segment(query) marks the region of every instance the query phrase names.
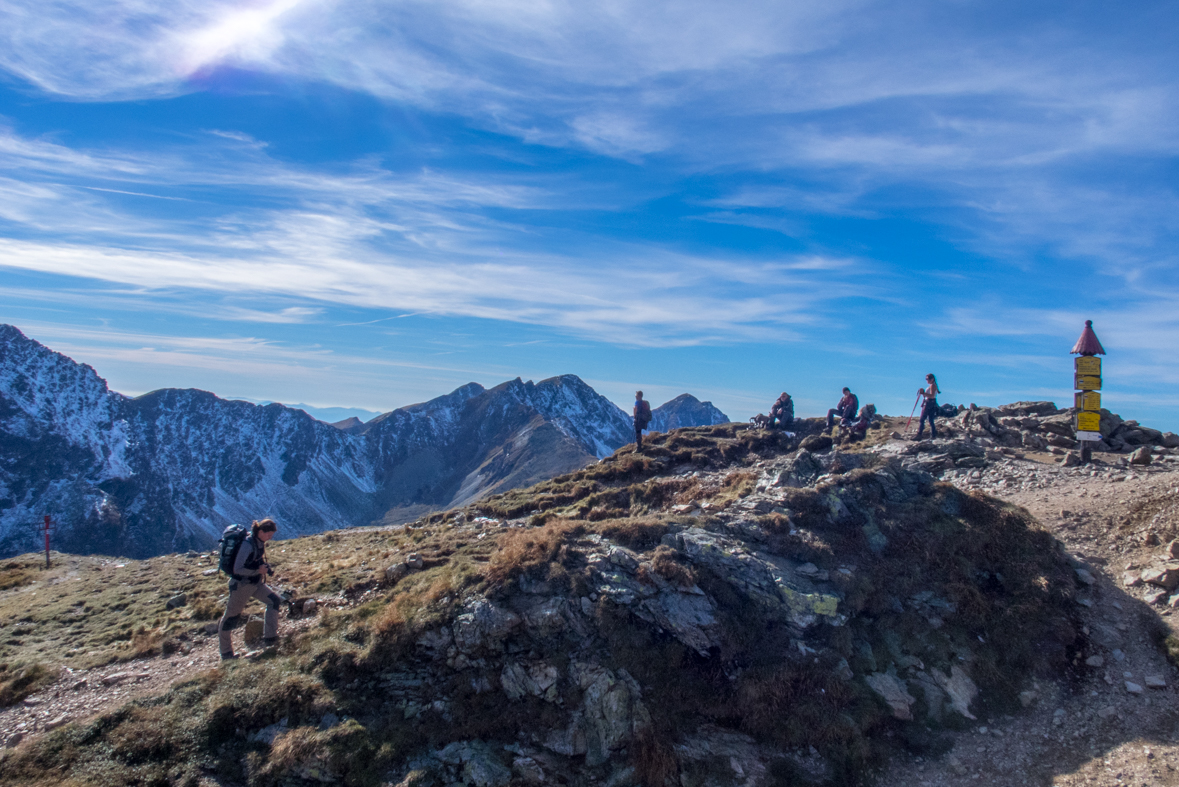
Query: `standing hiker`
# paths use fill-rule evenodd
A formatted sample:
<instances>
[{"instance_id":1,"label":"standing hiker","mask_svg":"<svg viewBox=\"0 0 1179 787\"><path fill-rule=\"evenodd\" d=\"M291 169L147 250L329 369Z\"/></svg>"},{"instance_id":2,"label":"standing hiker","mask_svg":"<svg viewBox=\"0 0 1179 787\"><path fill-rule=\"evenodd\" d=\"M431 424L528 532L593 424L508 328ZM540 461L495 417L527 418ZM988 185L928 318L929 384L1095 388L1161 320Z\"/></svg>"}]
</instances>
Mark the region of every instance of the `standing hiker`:
<instances>
[{"instance_id":1,"label":"standing hiker","mask_svg":"<svg viewBox=\"0 0 1179 787\"><path fill-rule=\"evenodd\" d=\"M636 399L633 410L633 414L636 442L636 450L642 451L642 431L649 425L651 418L651 409L648 401L643 399L643 392L640 390L636 392Z\"/></svg>"},{"instance_id":2,"label":"standing hiker","mask_svg":"<svg viewBox=\"0 0 1179 787\"><path fill-rule=\"evenodd\" d=\"M791 396L786 392L782 392L781 396L777 399L770 409L768 428L788 429L791 427L794 419L794 406Z\"/></svg>"},{"instance_id":3,"label":"standing hiker","mask_svg":"<svg viewBox=\"0 0 1179 787\"><path fill-rule=\"evenodd\" d=\"M932 439L938 438L934 420L938 409L936 397L940 392L934 373L926 374L926 387L918 389L918 395L924 397L918 431L916 437L920 441L927 418L929 423Z\"/></svg>"},{"instance_id":4,"label":"standing hiker","mask_svg":"<svg viewBox=\"0 0 1179 787\"><path fill-rule=\"evenodd\" d=\"M847 386L842 389L843 395L836 407L828 411L827 418L826 432L830 433L834 426L834 420L837 415L841 418L841 427L845 422L849 422L855 419L859 407L858 403L858 399Z\"/></svg>"},{"instance_id":5,"label":"standing hiker","mask_svg":"<svg viewBox=\"0 0 1179 787\"><path fill-rule=\"evenodd\" d=\"M260 521L254 521L249 535L241 539L233 559L228 586L229 594L226 611L219 625L220 654L223 661L236 658L232 644L232 630L244 625L243 612L250 598L258 598L266 607L265 614L263 646L272 647L277 643L279 610L281 599L264 581L265 577L274 573L265 559L265 544L276 534L277 526L273 519L264 519Z\"/></svg>"}]
</instances>

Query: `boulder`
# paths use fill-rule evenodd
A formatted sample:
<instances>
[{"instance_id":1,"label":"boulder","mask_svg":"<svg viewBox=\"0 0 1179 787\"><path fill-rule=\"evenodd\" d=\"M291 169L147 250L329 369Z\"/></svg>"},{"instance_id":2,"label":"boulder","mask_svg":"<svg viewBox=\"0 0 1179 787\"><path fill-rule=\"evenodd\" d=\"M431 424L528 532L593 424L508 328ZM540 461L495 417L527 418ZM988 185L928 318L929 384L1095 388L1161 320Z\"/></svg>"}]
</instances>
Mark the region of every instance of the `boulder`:
<instances>
[{"instance_id":1,"label":"boulder","mask_svg":"<svg viewBox=\"0 0 1179 787\"><path fill-rule=\"evenodd\" d=\"M62 713L51 720L44 723L44 731L51 731L66 725L70 720L68 713Z\"/></svg>"},{"instance_id":2,"label":"boulder","mask_svg":"<svg viewBox=\"0 0 1179 787\"><path fill-rule=\"evenodd\" d=\"M544 785L546 780L544 770L536 760L531 757L522 756L514 758L512 766L512 774L524 783L530 785Z\"/></svg>"},{"instance_id":3,"label":"boulder","mask_svg":"<svg viewBox=\"0 0 1179 787\"><path fill-rule=\"evenodd\" d=\"M1163 432L1159 442L1162 447L1169 448L1179 448L1179 435L1171 432Z\"/></svg>"},{"instance_id":4,"label":"boulder","mask_svg":"<svg viewBox=\"0 0 1179 787\"><path fill-rule=\"evenodd\" d=\"M310 615L316 612L318 605L316 599L308 599L303 602L301 610L304 615Z\"/></svg>"},{"instance_id":5,"label":"boulder","mask_svg":"<svg viewBox=\"0 0 1179 787\"><path fill-rule=\"evenodd\" d=\"M1151 452L1151 448L1147 445L1143 445L1132 452L1129 457L1128 460L1131 465L1136 465L1145 466L1150 465L1152 461Z\"/></svg>"},{"instance_id":6,"label":"boulder","mask_svg":"<svg viewBox=\"0 0 1179 787\"><path fill-rule=\"evenodd\" d=\"M969 706L978 693L978 687L961 667L954 665L949 675L936 669L930 670L936 682L947 694L952 708L966 718L972 720L977 719L969 710Z\"/></svg>"},{"instance_id":7,"label":"boulder","mask_svg":"<svg viewBox=\"0 0 1179 787\"><path fill-rule=\"evenodd\" d=\"M822 465L807 448L801 448L794 456L787 461L782 470L774 480L773 485L779 487L801 488L810 484L823 472Z\"/></svg>"},{"instance_id":8,"label":"boulder","mask_svg":"<svg viewBox=\"0 0 1179 787\"><path fill-rule=\"evenodd\" d=\"M541 639L557 635L567 630L572 626L578 626L578 635L583 635L579 621L569 613L569 606L565 599L558 597L553 597L538 601L531 606L524 609L522 614L525 627L531 636Z\"/></svg>"},{"instance_id":9,"label":"boulder","mask_svg":"<svg viewBox=\"0 0 1179 787\"><path fill-rule=\"evenodd\" d=\"M832 621L838 619L839 598L833 594L816 591L809 580L799 574L791 562L779 556L748 550L742 542L722 534L710 532L700 528L690 528L667 539L669 544L685 555L690 562L704 567L745 595L773 619L783 620L805 630L825 617ZM834 522L848 511L838 494L830 492L826 500ZM875 535L882 539L883 535L876 531Z\"/></svg>"},{"instance_id":10,"label":"boulder","mask_svg":"<svg viewBox=\"0 0 1179 787\"><path fill-rule=\"evenodd\" d=\"M166 604L166 609L171 610L187 605L187 594L181 593L174 596L169 599Z\"/></svg>"},{"instance_id":11,"label":"boulder","mask_svg":"<svg viewBox=\"0 0 1179 787\"><path fill-rule=\"evenodd\" d=\"M481 650L489 650L494 651L502 649L502 642L521 622L520 617L509 610L502 609L486 598L475 598L464 604L464 611L456 617L453 627L454 641L459 651L469 655Z\"/></svg>"},{"instance_id":12,"label":"boulder","mask_svg":"<svg viewBox=\"0 0 1179 787\"><path fill-rule=\"evenodd\" d=\"M1021 401L1000 406L997 410L1006 415L1030 416L1028 415L1043 416L1054 415L1059 411L1054 402L1048 401Z\"/></svg>"},{"instance_id":13,"label":"boulder","mask_svg":"<svg viewBox=\"0 0 1179 787\"><path fill-rule=\"evenodd\" d=\"M768 747L760 746L753 738L740 732L711 725L703 725L694 732L686 734L674 744L675 755L680 762L690 767L684 769L691 773L703 772L711 775L699 781L684 776L677 784L726 785L768 785L781 782L769 778L770 764L781 755ZM798 776L811 777L794 783L814 784L827 781L825 769L820 766L816 772L807 773L807 768L795 768L803 772ZM638 779L631 779L619 784L640 784Z\"/></svg>"},{"instance_id":14,"label":"boulder","mask_svg":"<svg viewBox=\"0 0 1179 787\"><path fill-rule=\"evenodd\" d=\"M1074 420L1071 414L1064 414L1062 415L1056 415L1045 418L1040 421L1040 426L1042 431L1061 436L1071 438L1075 431Z\"/></svg>"},{"instance_id":15,"label":"boulder","mask_svg":"<svg viewBox=\"0 0 1179 787\"><path fill-rule=\"evenodd\" d=\"M637 613L641 617L647 618L701 655L707 657L711 648L720 644L721 627L717 621L712 600L695 586L684 589L665 589L656 596L642 600Z\"/></svg>"},{"instance_id":16,"label":"boulder","mask_svg":"<svg viewBox=\"0 0 1179 787\"><path fill-rule=\"evenodd\" d=\"M1171 541L1168 545L1166 553L1170 559L1179 559L1179 538Z\"/></svg>"},{"instance_id":17,"label":"boulder","mask_svg":"<svg viewBox=\"0 0 1179 787\"><path fill-rule=\"evenodd\" d=\"M409 567L403 562L388 566L385 570L385 578L387 583L391 584L395 584L401 579L409 573Z\"/></svg>"},{"instance_id":18,"label":"boulder","mask_svg":"<svg viewBox=\"0 0 1179 787\"><path fill-rule=\"evenodd\" d=\"M1052 433L1046 438L1049 445L1069 449L1076 447L1077 441L1071 436L1063 435L1056 433Z\"/></svg>"},{"instance_id":19,"label":"boulder","mask_svg":"<svg viewBox=\"0 0 1179 787\"><path fill-rule=\"evenodd\" d=\"M461 741L449 744L437 753L438 759L452 766L462 766L462 779L464 783L478 787L504 787L511 782L512 772L501 762L497 753L488 745L480 741Z\"/></svg>"},{"instance_id":20,"label":"boulder","mask_svg":"<svg viewBox=\"0 0 1179 787\"><path fill-rule=\"evenodd\" d=\"M571 673L583 691L582 723L585 734L586 765L593 766L601 765L609 759L611 752L625 747L634 734L650 724L650 716L641 700L641 687L624 669L616 673L599 666L576 663L570 666Z\"/></svg>"},{"instance_id":21,"label":"boulder","mask_svg":"<svg viewBox=\"0 0 1179 787\"><path fill-rule=\"evenodd\" d=\"M872 690L882 697L891 710L893 717L902 720L912 720L911 706L917 700L909 694L904 685L896 676L886 673L876 673L866 677L865 681Z\"/></svg>"},{"instance_id":22,"label":"boulder","mask_svg":"<svg viewBox=\"0 0 1179 787\"><path fill-rule=\"evenodd\" d=\"M1040 435L1029 432L1022 433L1022 445L1031 450L1042 451L1047 447L1048 443L1046 439Z\"/></svg>"},{"instance_id":23,"label":"boulder","mask_svg":"<svg viewBox=\"0 0 1179 787\"><path fill-rule=\"evenodd\" d=\"M554 702L557 698L557 682L560 674L555 667L542 662L527 667L515 662L508 662L504 667L500 676L501 686L509 699L516 700L526 696L535 696Z\"/></svg>"},{"instance_id":24,"label":"boulder","mask_svg":"<svg viewBox=\"0 0 1179 787\"><path fill-rule=\"evenodd\" d=\"M416 553L411 553L405 558L405 563L411 570L421 570L424 566L424 560Z\"/></svg>"},{"instance_id":25,"label":"boulder","mask_svg":"<svg viewBox=\"0 0 1179 787\"><path fill-rule=\"evenodd\" d=\"M1170 563L1160 567L1153 567L1142 571L1141 576L1142 581L1169 591L1179 587L1179 563Z\"/></svg>"},{"instance_id":26,"label":"boulder","mask_svg":"<svg viewBox=\"0 0 1179 787\"><path fill-rule=\"evenodd\" d=\"M1081 465L1082 463L1080 456L1076 451L1069 451L1062 456L1061 463L1063 467L1075 467Z\"/></svg>"},{"instance_id":27,"label":"boulder","mask_svg":"<svg viewBox=\"0 0 1179 787\"><path fill-rule=\"evenodd\" d=\"M563 728L550 730L541 741L541 745L550 750L565 757L572 757L586 754L587 749L586 736L583 726L582 714L580 710L575 710L571 716L569 723Z\"/></svg>"}]
</instances>

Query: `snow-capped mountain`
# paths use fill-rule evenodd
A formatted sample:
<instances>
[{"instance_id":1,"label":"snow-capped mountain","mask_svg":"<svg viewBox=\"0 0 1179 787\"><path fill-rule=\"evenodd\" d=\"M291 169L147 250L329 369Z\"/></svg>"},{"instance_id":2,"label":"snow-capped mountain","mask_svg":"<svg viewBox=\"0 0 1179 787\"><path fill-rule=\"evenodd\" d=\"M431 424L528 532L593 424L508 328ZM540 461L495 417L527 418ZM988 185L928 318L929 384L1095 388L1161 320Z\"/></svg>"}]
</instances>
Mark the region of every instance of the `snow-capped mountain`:
<instances>
[{"instance_id":1,"label":"snow-capped mountain","mask_svg":"<svg viewBox=\"0 0 1179 787\"><path fill-rule=\"evenodd\" d=\"M133 398L111 391L94 370L25 337L17 328L0 325L0 556L37 548L34 526L48 513L59 526L53 540L59 550L144 556L213 545L226 524L270 516L279 521L285 536L351 526L405 520L576 469L634 440L630 417L573 374L533 383L515 379L487 390L473 382L431 401L394 410L367 422L333 426L282 404L256 405L190 389L164 389ZM702 424L728 420L718 411L689 397L694 407L677 406L664 425L687 425L692 412L716 411L695 422Z\"/></svg>"}]
</instances>

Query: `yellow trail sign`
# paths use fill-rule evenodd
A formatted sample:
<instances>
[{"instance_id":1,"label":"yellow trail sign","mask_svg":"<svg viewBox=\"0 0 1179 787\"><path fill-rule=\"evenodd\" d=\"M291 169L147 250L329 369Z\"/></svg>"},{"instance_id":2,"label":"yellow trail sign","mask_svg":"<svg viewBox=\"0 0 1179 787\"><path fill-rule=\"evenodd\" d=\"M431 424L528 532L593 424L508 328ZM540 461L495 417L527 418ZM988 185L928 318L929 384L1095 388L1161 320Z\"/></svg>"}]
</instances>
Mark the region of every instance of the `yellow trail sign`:
<instances>
[{"instance_id":1,"label":"yellow trail sign","mask_svg":"<svg viewBox=\"0 0 1179 787\"><path fill-rule=\"evenodd\" d=\"M1094 356L1084 356L1075 359L1075 371L1077 375L1094 376L1100 377L1102 373L1102 367L1101 358Z\"/></svg>"},{"instance_id":2,"label":"yellow trail sign","mask_svg":"<svg viewBox=\"0 0 1179 787\"><path fill-rule=\"evenodd\" d=\"M1085 391L1100 390L1102 386L1102 381L1100 377L1076 375L1074 389Z\"/></svg>"},{"instance_id":3,"label":"yellow trail sign","mask_svg":"<svg viewBox=\"0 0 1179 787\"><path fill-rule=\"evenodd\" d=\"M1075 407L1080 410L1093 411L1100 411L1101 407L1101 394L1096 391L1075 392Z\"/></svg>"},{"instance_id":4,"label":"yellow trail sign","mask_svg":"<svg viewBox=\"0 0 1179 787\"><path fill-rule=\"evenodd\" d=\"M1100 431L1100 413L1092 412L1081 412L1077 414L1077 430L1096 432Z\"/></svg>"}]
</instances>

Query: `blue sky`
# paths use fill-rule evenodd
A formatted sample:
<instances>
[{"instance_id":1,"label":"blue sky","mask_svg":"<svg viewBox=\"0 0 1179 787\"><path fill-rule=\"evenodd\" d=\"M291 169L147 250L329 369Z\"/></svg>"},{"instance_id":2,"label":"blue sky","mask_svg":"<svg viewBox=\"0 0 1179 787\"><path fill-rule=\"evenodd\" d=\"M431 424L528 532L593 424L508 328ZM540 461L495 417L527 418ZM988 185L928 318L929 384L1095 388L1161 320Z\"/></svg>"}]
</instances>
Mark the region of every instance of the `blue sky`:
<instances>
[{"instance_id":1,"label":"blue sky","mask_svg":"<svg viewBox=\"0 0 1179 787\"><path fill-rule=\"evenodd\" d=\"M1089 318L1106 346L1106 406L1150 425L1179 432L1179 274L1177 270L1179 113L1176 3L846 2L358 2L311 0L94 3L0 0L0 320L98 370L115 389L131 395L162 387L199 387L227 396L383 411L444 393L464 383L576 373L626 408L636 386L658 403L687 390L743 420L790 390L802 415L825 412L846 385L887 412L907 414L926 371L936 372L948 403L998 404L1019 399L1071 400L1071 346Z\"/></svg>"}]
</instances>

